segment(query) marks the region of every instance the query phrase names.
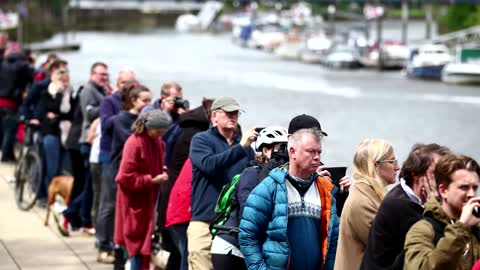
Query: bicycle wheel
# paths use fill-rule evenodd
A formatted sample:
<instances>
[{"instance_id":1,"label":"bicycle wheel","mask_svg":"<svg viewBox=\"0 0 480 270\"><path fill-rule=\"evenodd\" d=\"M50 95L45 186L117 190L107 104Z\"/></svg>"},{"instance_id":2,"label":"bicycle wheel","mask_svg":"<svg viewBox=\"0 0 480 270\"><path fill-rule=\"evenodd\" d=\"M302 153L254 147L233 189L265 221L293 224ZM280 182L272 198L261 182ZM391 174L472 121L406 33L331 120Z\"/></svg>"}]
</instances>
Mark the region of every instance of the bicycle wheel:
<instances>
[{"instance_id":1,"label":"bicycle wheel","mask_svg":"<svg viewBox=\"0 0 480 270\"><path fill-rule=\"evenodd\" d=\"M42 165L41 160L38 154L34 151L30 150L25 154L23 158L18 165L19 167L16 174L16 202L19 209L26 211L30 210L34 206L38 196L42 182Z\"/></svg>"}]
</instances>

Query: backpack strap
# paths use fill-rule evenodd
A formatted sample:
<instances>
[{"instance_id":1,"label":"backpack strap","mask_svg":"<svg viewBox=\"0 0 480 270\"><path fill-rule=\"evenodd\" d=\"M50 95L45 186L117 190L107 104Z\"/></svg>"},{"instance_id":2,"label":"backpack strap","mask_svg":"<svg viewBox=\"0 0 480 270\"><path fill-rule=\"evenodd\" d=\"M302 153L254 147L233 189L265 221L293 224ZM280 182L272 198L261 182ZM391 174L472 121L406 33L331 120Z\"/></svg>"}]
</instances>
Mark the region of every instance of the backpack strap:
<instances>
[{"instance_id":1,"label":"backpack strap","mask_svg":"<svg viewBox=\"0 0 480 270\"><path fill-rule=\"evenodd\" d=\"M423 219L425 220L432 225L433 229L435 234L434 235L433 244L436 246L438 242L444 235L444 230L446 226L446 224L442 222L439 221L432 216L431 213L426 213Z\"/></svg>"}]
</instances>

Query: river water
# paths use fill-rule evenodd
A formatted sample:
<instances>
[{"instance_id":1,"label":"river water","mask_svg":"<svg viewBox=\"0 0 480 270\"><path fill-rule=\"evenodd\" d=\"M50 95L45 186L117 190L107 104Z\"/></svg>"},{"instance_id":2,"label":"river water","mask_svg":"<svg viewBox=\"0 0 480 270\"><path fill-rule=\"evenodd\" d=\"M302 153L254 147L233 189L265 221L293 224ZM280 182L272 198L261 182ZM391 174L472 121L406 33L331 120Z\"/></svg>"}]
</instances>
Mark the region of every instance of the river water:
<instances>
[{"instance_id":1,"label":"river water","mask_svg":"<svg viewBox=\"0 0 480 270\"><path fill-rule=\"evenodd\" d=\"M61 54L69 63L75 88L88 79L90 65L95 61L103 61L109 64L113 83L119 70L128 66L136 71L141 82L150 87L155 96L159 95L161 83L166 80L178 80L183 87L185 97L191 101L193 107L198 106L202 97L214 97L223 95L236 97L245 111L240 120L244 128L274 125L288 126L289 120L299 114L306 113L317 117L328 135L323 142L322 161L331 166L351 166L356 146L366 138L380 138L388 140L394 145L397 158L402 162L413 144L419 142L427 143L434 142L445 145L458 152L480 159L478 144L479 128L476 120L480 113L480 88L473 86L458 86L429 81L409 80L399 71L380 72L372 70L329 70L319 66L281 60L275 56L259 51L239 48L232 43L228 35L195 34L178 34L170 30L159 30L154 32L140 33L111 33L85 32L77 33L76 40L81 41L82 47L79 52ZM50 42L58 42L61 37L57 36Z\"/></svg>"}]
</instances>

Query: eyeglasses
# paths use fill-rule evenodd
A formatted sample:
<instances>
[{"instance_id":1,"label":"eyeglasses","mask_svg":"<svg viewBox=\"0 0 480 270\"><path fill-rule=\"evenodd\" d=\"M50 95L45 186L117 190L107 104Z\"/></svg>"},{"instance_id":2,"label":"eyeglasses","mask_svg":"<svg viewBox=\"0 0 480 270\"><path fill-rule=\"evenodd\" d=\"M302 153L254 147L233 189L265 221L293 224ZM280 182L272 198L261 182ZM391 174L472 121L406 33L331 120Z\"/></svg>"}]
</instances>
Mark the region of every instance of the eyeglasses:
<instances>
[{"instance_id":1,"label":"eyeglasses","mask_svg":"<svg viewBox=\"0 0 480 270\"><path fill-rule=\"evenodd\" d=\"M384 163L386 162L396 166L398 165L398 160L396 159L393 159L389 160L382 160L375 162L378 163Z\"/></svg>"}]
</instances>

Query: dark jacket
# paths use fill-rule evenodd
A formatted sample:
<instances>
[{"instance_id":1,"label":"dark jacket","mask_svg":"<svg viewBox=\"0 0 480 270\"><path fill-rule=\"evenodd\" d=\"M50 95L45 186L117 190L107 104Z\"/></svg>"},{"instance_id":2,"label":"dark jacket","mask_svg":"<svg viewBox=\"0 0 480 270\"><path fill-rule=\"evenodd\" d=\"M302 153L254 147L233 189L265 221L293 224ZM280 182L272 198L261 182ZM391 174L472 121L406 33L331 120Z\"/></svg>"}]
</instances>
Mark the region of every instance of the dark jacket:
<instances>
[{"instance_id":1,"label":"dark jacket","mask_svg":"<svg viewBox=\"0 0 480 270\"><path fill-rule=\"evenodd\" d=\"M82 85L78 90L73 93L70 100L71 108L70 110L72 115L72 121L69 133L67 139L66 143L66 148L69 149L80 151L80 145L79 141L81 134L83 119L81 110L80 105L80 97L79 99L80 94L83 89Z\"/></svg>"},{"instance_id":2,"label":"dark jacket","mask_svg":"<svg viewBox=\"0 0 480 270\"><path fill-rule=\"evenodd\" d=\"M262 168L257 164L252 165L254 166L249 167L242 171L240 178L235 188L234 193L232 199L232 205L234 205L234 208L230 214L229 218L224 225L228 227L239 227L244 208L246 204L248 197L254 188L259 184L262 179L260 179L260 172ZM234 236L225 231L219 231L217 235L221 238L240 249L240 245L237 237Z\"/></svg>"},{"instance_id":3,"label":"dark jacket","mask_svg":"<svg viewBox=\"0 0 480 270\"><path fill-rule=\"evenodd\" d=\"M208 130L209 126L209 121L207 117L207 113L204 108L200 106L180 116L178 123L179 127L181 128L181 132L176 141L173 147L173 153L171 159L171 163L168 168L169 176L169 185L173 186L180 171L189 155L191 141L193 136L198 133L204 131Z\"/></svg>"},{"instance_id":4,"label":"dark jacket","mask_svg":"<svg viewBox=\"0 0 480 270\"><path fill-rule=\"evenodd\" d=\"M45 78L44 80L40 81L35 81L30 88L27 93L27 95L22 104L21 111L19 112L23 115L24 119L30 119L35 116L34 115L37 105L41 99L42 93L47 92L48 88L49 85L51 81L50 78Z\"/></svg>"},{"instance_id":5,"label":"dark jacket","mask_svg":"<svg viewBox=\"0 0 480 270\"><path fill-rule=\"evenodd\" d=\"M111 152L112 162L114 166L113 169L118 169L119 167L125 142L132 133L131 128L133 124L138 117L138 115L129 112L122 109L117 115L113 117L112 134L113 134L112 141L112 145Z\"/></svg>"},{"instance_id":6,"label":"dark jacket","mask_svg":"<svg viewBox=\"0 0 480 270\"><path fill-rule=\"evenodd\" d=\"M112 133L113 117L119 113L121 108L121 103L122 103L120 95L116 92L106 97L102 101L100 107L101 130L100 147L100 155L106 155L110 156L112 143Z\"/></svg>"},{"instance_id":7,"label":"dark jacket","mask_svg":"<svg viewBox=\"0 0 480 270\"><path fill-rule=\"evenodd\" d=\"M216 127L211 127L206 131L196 134L192 139L190 151L190 157L193 166L192 195L192 221L197 221L210 222L214 216L214 210L216 202L222 187L230 181L237 174L247 167L249 161L254 159L255 155L253 149L249 147L245 149L239 144L240 138L236 136L232 145L229 145L226 139L221 135Z\"/></svg>"},{"instance_id":8,"label":"dark jacket","mask_svg":"<svg viewBox=\"0 0 480 270\"><path fill-rule=\"evenodd\" d=\"M32 82L33 78L33 70L30 65L26 58L23 54L19 53L10 53L2 62L0 68L0 98L4 98L12 101L19 105L21 104L22 100L22 95L26 88L28 84Z\"/></svg>"},{"instance_id":9,"label":"dark jacket","mask_svg":"<svg viewBox=\"0 0 480 270\"><path fill-rule=\"evenodd\" d=\"M179 119L180 115L176 112L169 112L170 117L171 115L172 123L167 131L162 138L166 145L165 161L165 165L169 168L171 167L172 157L174 154L173 150L176 142L178 138L182 131L182 129L179 124Z\"/></svg>"},{"instance_id":10,"label":"dark jacket","mask_svg":"<svg viewBox=\"0 0 480 270\"><path fill-rule=\"evenodd\" d=\"M423 207L410 199L400 184L390 191L385 197L380 206L370 230L367 247L365 251L362 263L360 269L365 270L381 270L385 269L394 270L403 270L404 254L403 250L406 235L411 226L422 218Z\"/></svg>"},{"instance_id":11,"label":"dark jacket","mask_svg":"<svg viewBox=\"0 0 480 270\"><path fill-rule=\"evenodd\" d=\"M209 126L209 123L205 109L201 106L200 106L180 116L178 123L173 126L177 131L175 137L174 145L170 145L171 156L170 157L170 164L166 166L168 167L169 178L167 184L160 187L160 192L158 204L158 211L157 228L163 229L165 225L166 215L170 193L183 166L188 156L190 149L190 145L192 138L196 133L207 130ZM166 150L169 151L168 143L166 143Z\"/></svg>"},{"instance_id":12,"label":"dark jacket","mask_svg":"<svg viewBox=\"0 0 480 270\"><path fill-rule=\"evenodd\" d=\"M41 121L41 130L43 134L56 135L61 135L60 126L60 121L70 119L70 112L64 113L60 112L61 101L62 103L63 93L58 93L53 97L47 90L41 94L41 97L37 107L34 113L34 117ZM50 119L46 118L48 113L54 113L57 117Z\"/></svg>"}]
</instances>

